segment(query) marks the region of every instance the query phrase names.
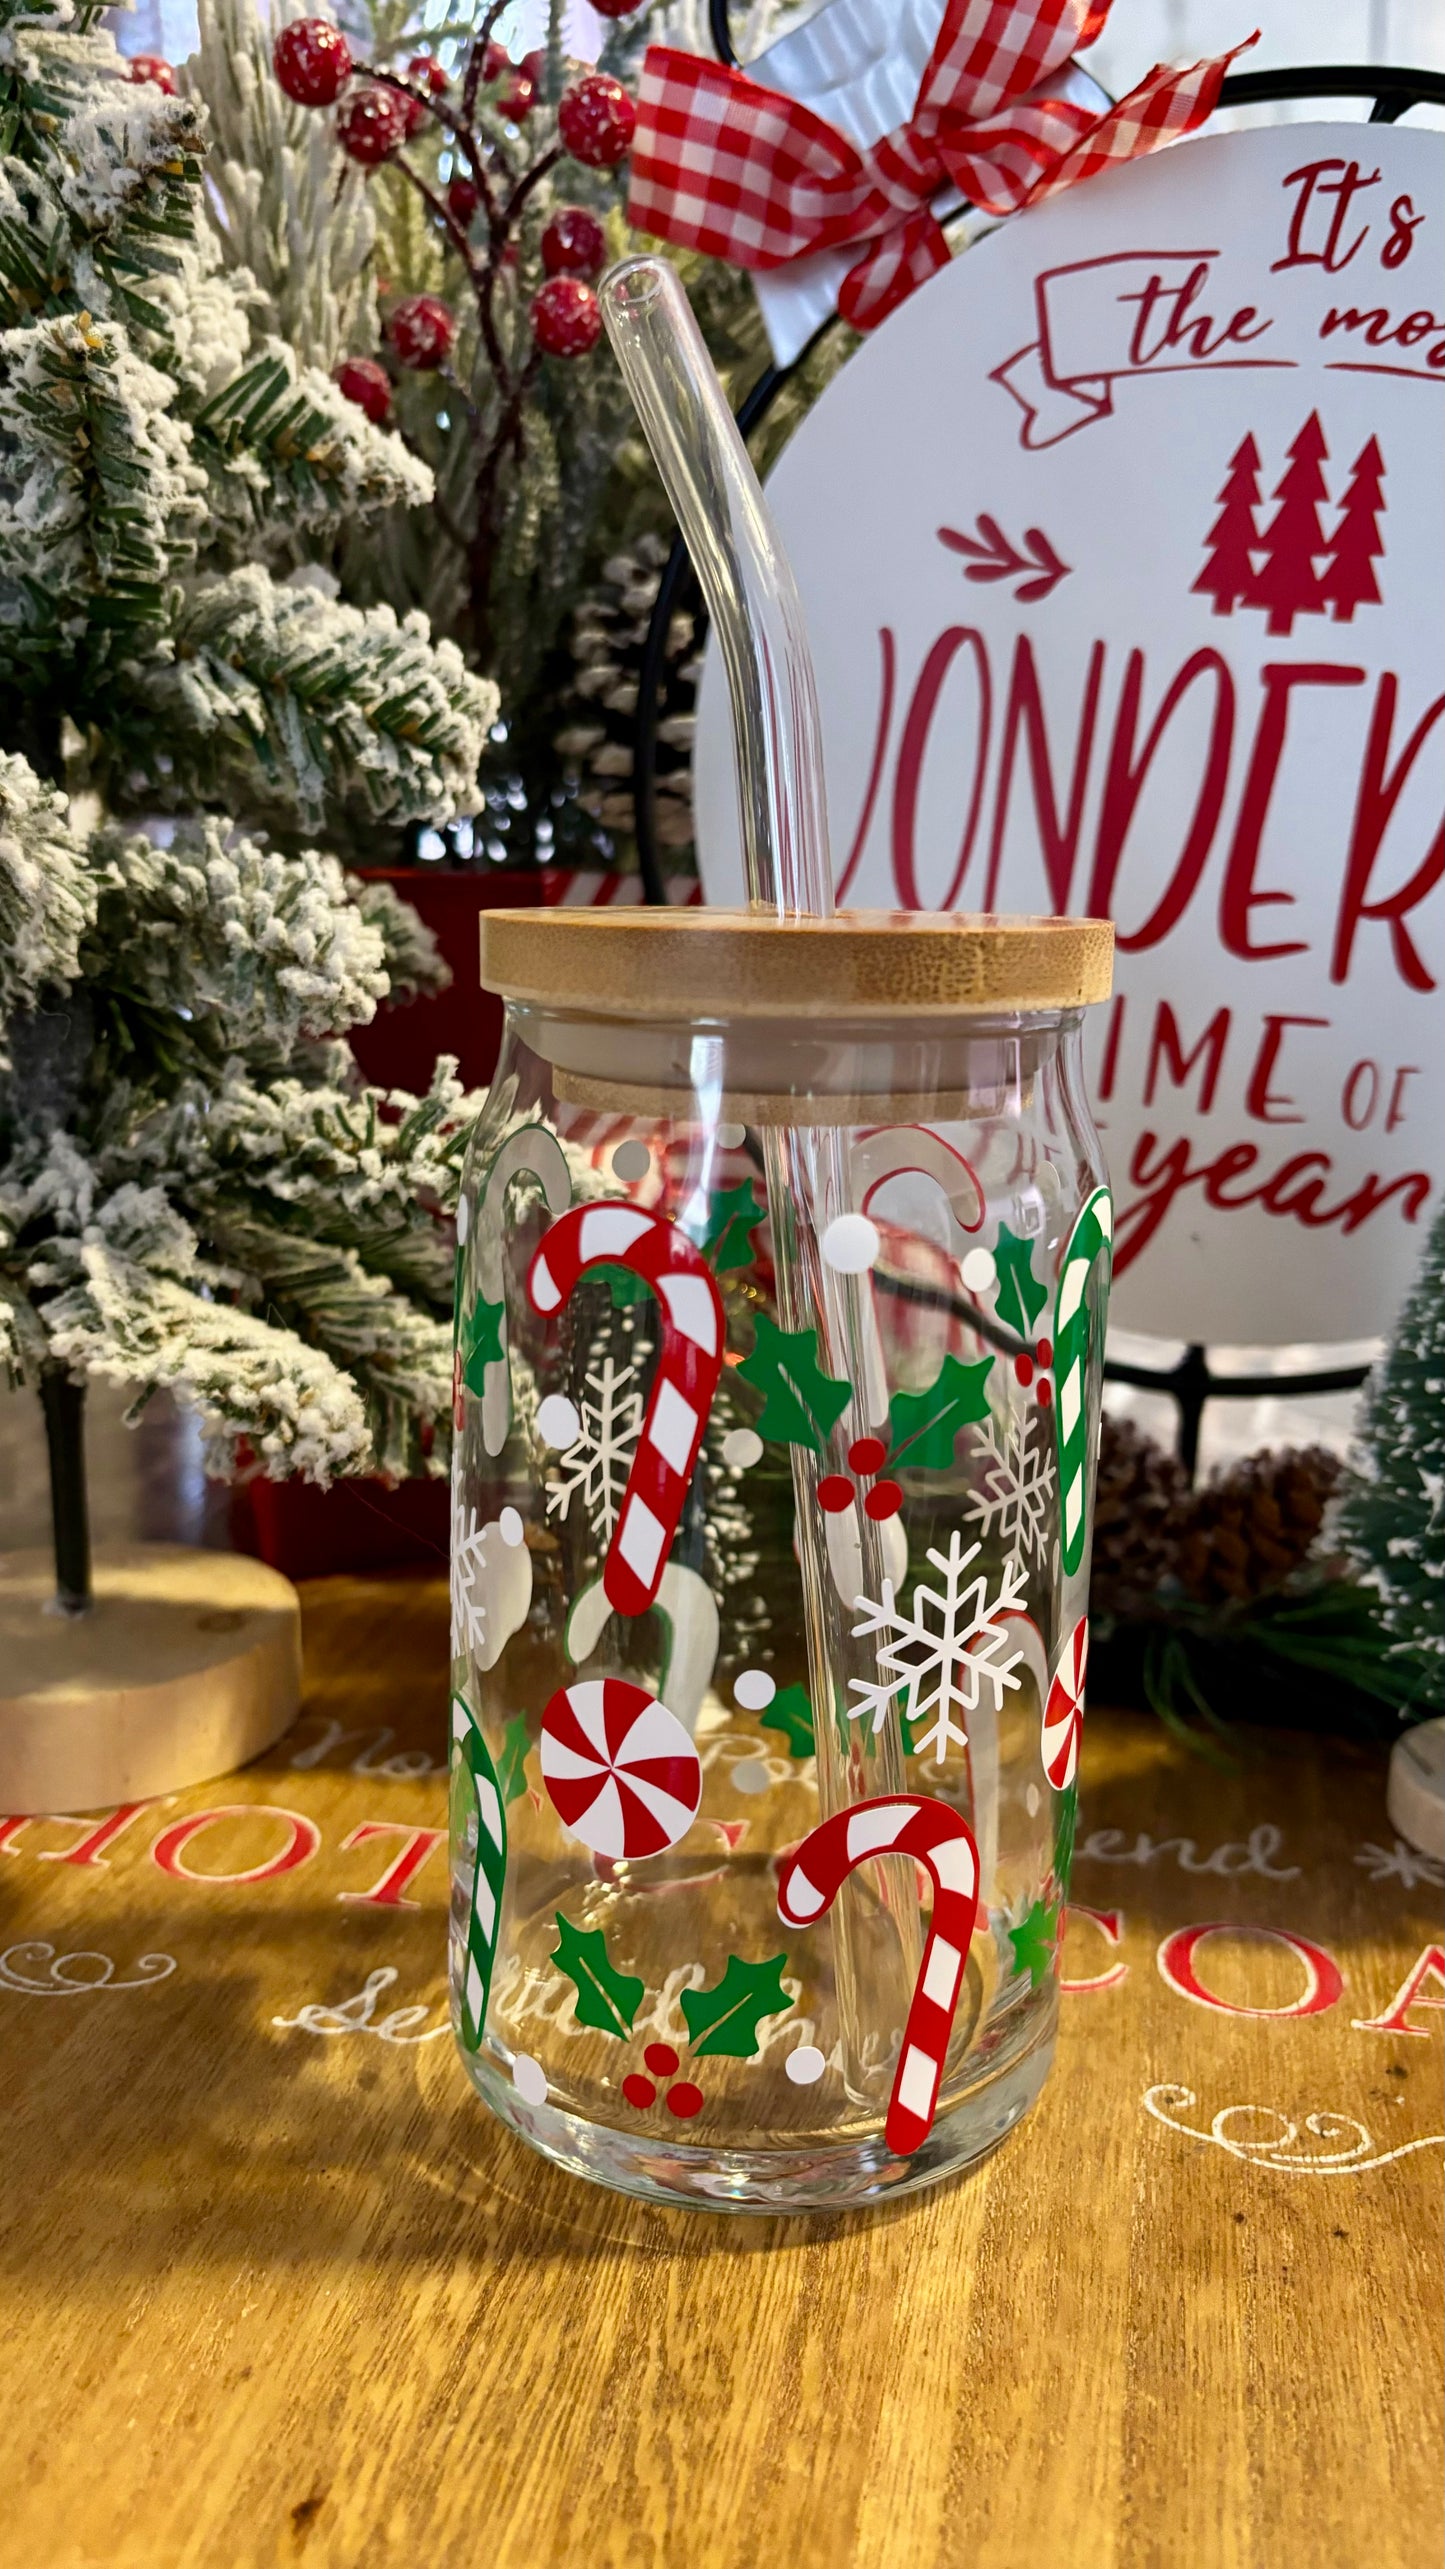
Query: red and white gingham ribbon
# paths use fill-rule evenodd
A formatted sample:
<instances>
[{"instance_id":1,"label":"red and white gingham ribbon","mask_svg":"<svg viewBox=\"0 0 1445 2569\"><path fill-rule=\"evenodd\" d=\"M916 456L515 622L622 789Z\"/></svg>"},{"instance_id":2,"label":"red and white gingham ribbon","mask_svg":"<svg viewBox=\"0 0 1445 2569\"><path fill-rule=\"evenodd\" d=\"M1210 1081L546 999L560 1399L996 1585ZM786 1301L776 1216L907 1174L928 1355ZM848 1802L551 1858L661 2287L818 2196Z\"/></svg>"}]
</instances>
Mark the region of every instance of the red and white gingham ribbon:
<instances>
[{"instance_id":1,"label":"red and white gingham ribbon","mask_svg":"<svg viewBox=\"0 0 1445 2569\"><path fill-rule=\"evenodd\" d=\"M1246 46L1182 69L1158 68L1104 116L1061 97L1033 94L1101 31L1111 0L950 0L909 122L863 150L813 111L737 71L667 47L650 47L644 61L632 155L629 219L638 230L760 272L855 242L863 253L843 281L838 309L856 329L871 330L949 259L945 235L929 200L950 183L983 211L1001 216L1184 135L1210 114L1229 65Z\"/></svg>"}]
</instances>

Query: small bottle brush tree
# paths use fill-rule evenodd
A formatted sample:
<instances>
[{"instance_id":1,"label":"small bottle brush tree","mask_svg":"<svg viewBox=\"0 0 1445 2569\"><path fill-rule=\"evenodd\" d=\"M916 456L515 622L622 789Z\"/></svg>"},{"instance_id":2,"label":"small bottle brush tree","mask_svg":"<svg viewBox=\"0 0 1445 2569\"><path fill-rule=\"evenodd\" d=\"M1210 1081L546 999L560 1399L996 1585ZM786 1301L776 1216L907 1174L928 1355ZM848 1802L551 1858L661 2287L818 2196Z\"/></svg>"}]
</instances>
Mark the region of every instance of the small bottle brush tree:
<instances>
[{"instance_id":1,"label":"small bottle brush tree","mask_svg":"<svg viewBox=\"0 0 1445 2569\"><path fill-rule=\"evenodd\" d=\"M1339 1533L1360 1577L1377 1595L1390 1657L1407 1685L1412 1714L1445 1713L1445 1215L1438 1213L1426 1246L1421 1271L1368 1394L1362 1428L1339 1518Z\"/></svg>"},{"instance_id":2,"label":"small bottle brush tree","mask_svg":"<svg viewBox=\"0 0 1445 2569\"><path fill-rule=\"evenodd\" d=\"M205 115L154 62L136 79L88 8L22 9L0 0L4 154L0 177L0 1364L46 1396L62 1602L83 1607L89 1583L78 1387L95 1371L171 1392L200 1413L213 1466L230 1469L240 1443L272 1475L444 1466L449 1412L450 1205L467 1106L446 1063L421 1101L364 1090L340 1037L397 984L417 986L431 968L415 927L388 893L357 892L306 834L353 816L442 816L470 792L497 698L421 620L345 605L304 567L310 538L431 491L427 470L257 322L264 299L244 273L223 274L202 205Z\"/></svg>"}]
</instances>

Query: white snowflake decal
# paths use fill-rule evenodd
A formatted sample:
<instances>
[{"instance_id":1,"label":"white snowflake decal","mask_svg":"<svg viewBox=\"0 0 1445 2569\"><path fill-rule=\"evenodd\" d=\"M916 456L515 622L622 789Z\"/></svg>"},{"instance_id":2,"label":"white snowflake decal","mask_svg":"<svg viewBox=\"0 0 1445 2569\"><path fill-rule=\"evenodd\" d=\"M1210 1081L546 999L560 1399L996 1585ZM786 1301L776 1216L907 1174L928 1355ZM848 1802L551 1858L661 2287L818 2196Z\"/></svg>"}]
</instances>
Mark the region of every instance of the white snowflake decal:
<instances>
[{"instance_id":1,"label":"white snowflake decal","mask_svg":"<svg viewBox=\"0 0 1445 2569\"><path fill-rule=\"evenodd\" d=\"M1405 1889L1413 1889L1424 1885L1445 1886L1445 1866L1439 1860L1412 1848L1396 1837L1392 1850L1388 1850L1370 1842L1363 1843L1354 1857L1355 1864L1366 1868L1372 1881L1398 1880Z\"/></svg>"},{"instance_id":2,"label":"white snowflake decal","mask_svg":"<svg viewBox=\"0 0 1445 2569\"><path fill-rule=\"evenodd\" d=\"M1009 1647L1012 1637L1002 1617L1022 1609L1027 1583L1019 1562L1005 1562L997 1595L990 1597L984 1571L965 1584L965 1575L982 1550L977 1542L965 1548L955 1530L947 1554L930 1549L927 1560L941 1575L943 1586L931 1589L920 1578L913 1591L911 1613L897 1610L893 1582L884 1579L880 1604L859 1596L854 1602L865 1618L853 1627L854 1635L887 1634L877 1651L878 1681L850 1680L850 1689L861 1699L849 1708L850 1719L870 1718L876 1733L895 1704L912 1731L914 1751L932 1750L941 1766L950 1744L967 1745L967 1729L953 1718L955 1707L962 1717L979 1710L982 1688L990 1689L993 1711L1000 1709L1006 1691L1021 1685L1015 1671L1024 1652Z\"/></svg>"},{"instance_id":3,"label":"white snowflake decal","mask_svg":"<svg viewBox=\"0 0 1445 2569\"><path fill-rule=\"evenodd\" d=\"M485 1639L486 1620L484 1528L479 1526L476 1508L465 1509L453 1490L450 1557L451 1647L454 1658L465 1650L480 1651Z\"/></svg>"},{"instance_id":4,"label":"white snowflake decal","mask_svg":"<svg viewBox=\"0 0 1445 2569\"><path fill-rule=\"evenodd\" d=\"M532 1569L522 1520L515 1508L505 1507L497 1520L481 1525L475 1507L464 1507L454 1485L451 1518L451 1645L453 1657L466 1653L484 1673L495 1665L509 1639L525 1620L532 1596Z\"/></svg>"},{"instance_id":5,"label":"white snowflake decal","mask_svg":"<svg viewBox=\"0 0 1445 2569\"><path fill-rule=\"evenodd\" d=\"M566 1519L573 1497L579 1492L600 1546L610 1543L637 1442L643 1413L643 1398L636 1386L636 1369L631 1364L620 1368L607 1356L598 1371L586 1374L587 1393L581 1405L581 1433L562 1458L563 1470L548 1481L547 1511Z\"/></svg>"},{"instance_id":6,"label":"white snowflake decal","mask_svg":"<svg viewBox=\"0 0 1445 2569\"><path fill-rule=\"evenodd\" d=\"M1033 1432L1030 1415L1024 1415L1013 1432L991 1415L974 1430L973 1454L981 1467L979 1480L968 1496L967 1513L980 1538L996 1537L1010 1558L1022 1561L1035 1554L1042 1565L1055 1504L1055 1482L1052 1443L1044 1436Z\"/></svg>"}]
</instances>

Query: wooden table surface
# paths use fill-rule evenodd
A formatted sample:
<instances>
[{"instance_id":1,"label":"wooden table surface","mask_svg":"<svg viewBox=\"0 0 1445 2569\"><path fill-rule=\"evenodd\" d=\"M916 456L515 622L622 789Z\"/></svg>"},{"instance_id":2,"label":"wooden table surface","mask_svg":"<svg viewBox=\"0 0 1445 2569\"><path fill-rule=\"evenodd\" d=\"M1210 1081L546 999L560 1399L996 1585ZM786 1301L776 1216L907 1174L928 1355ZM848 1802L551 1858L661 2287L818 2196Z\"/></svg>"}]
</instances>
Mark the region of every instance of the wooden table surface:
<instances>
[{"instance_id":1,"label":"wooden table surface","mask_svg":"<svg viewBox=\"0 0 1445 2569\"><path fill-rule=\"evenodd\" d=\"M466 2087L443 2022L443 1736L446 1604L442 1584L331 1582L305 1593L309 1690L299 1728L246 1773L115 1820L0 1823L0 2014L6 2070L0 2560L5 2569L231 2569L303 2561L306 2569L550 2569L550 2564L860 2564L1095 2569L1417 2569L1440 2558L1438 2194L1442 2131L1438 1890L1387 1827L1380 1756L1278 1733L1225 1776L1174 1749L1151 1721L1090 1711L1066 1981L1058 2062L1035 2115L971 2176L888 2211L804 2222L661 2213L557 2175L492 2123Z\"/></svg>"}]
</instances>

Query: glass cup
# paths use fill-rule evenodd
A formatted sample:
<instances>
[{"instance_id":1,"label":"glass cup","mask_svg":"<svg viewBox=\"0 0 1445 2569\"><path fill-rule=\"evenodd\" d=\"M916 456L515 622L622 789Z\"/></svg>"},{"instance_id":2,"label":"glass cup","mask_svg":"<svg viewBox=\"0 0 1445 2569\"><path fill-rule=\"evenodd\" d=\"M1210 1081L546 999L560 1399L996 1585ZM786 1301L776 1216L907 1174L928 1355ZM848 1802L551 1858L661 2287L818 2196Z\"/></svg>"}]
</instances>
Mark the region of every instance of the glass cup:
<instances>
[{"instance_id":1,"label":"glass cup","mask_svg":"<svg viewBox=\"0 0 1445 2569\"><path fill-rule=\"evenodd\" d=\"M638 2195L723 2209L835 2208L922 2186L964 2165L1007 2133L1039 2093L1054 2047L1087 1647L1089 1540L1111 1234L1109 1194L1081 1074L1081 1012L1110 988L1108 923L852 913L824 922L700 910L488 914L482 977L508 1004L498 1072L469 1153L459 1215L453 1532L451 1991L465 2068L493 2112L560 2165Z\"/></svg>"}]
</instances>

